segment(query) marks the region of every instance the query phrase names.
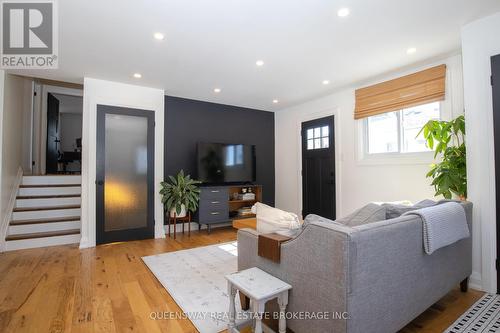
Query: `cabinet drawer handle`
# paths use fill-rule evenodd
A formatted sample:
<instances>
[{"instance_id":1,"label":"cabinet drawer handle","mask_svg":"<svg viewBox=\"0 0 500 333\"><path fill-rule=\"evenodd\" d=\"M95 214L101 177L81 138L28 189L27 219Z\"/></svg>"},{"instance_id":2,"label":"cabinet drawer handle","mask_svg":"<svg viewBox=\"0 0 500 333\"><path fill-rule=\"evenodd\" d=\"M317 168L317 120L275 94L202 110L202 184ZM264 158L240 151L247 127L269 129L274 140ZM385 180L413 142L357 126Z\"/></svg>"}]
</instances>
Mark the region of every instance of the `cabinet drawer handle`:
<instances>
[{"instance_id":1,"label":"cabinet drawer handle","mask_svg":"<svg viewBox=\"0 0 500 333\"><path fill-rule=\"evenodd\" d=\"M211 190L211 193L219 193L219 190Z\"/></svg>"},{"instance_id":2,"label":"cabinet drawer handle","mask_svg":"<svg viewBox=\"0 0 500 333\"><path fill-rule=\"evenodd\" d=\"M211 215L218 215L221 213L217 212L211 212Z\"/></svg>"},{"instance_id":3,"label":"cabinet drawer handle","mask_svg":"<svg viewBox=\"0 0 500 333\"><path fill-rule=\"evenodd\" d=\"M218 204L221 202L219 201L212 201L211 204Z\"/></svg>"}]
</instances>

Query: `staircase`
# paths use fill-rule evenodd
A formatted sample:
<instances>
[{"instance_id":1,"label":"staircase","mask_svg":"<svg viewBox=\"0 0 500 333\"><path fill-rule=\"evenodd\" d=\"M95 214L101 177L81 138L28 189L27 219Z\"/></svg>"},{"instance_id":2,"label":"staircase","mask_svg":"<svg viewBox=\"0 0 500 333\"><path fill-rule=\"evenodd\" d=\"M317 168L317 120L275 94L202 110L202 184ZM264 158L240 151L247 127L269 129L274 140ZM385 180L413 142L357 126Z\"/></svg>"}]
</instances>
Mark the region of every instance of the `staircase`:
<instances>
[{"instance_id":1,"label":"staircase","mask_svg":"<svg viewBox=\"0 0 500 333\"><path fill-rule=\"evenodd\" d=\"M81 176L65 175L51 175L49 176L24 176L17 195L15 205L8 228L6 240L6 251L66 244L80 243Z\"/></svg>"}]
</instances>

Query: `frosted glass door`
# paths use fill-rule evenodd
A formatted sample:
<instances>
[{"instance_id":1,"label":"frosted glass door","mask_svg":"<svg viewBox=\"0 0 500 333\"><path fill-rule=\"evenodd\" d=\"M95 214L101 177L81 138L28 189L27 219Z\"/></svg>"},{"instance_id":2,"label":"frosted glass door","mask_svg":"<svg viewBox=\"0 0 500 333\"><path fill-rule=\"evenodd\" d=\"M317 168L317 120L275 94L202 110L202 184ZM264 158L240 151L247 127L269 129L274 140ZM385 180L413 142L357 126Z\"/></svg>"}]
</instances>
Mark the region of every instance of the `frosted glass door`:
<instances>
[{"instance_id":1,"label":"frosted glass door","mask_svg":"<svg viewBox=\"0 0 500 333\"><path fill-rule=\"evenodd\" d=\"M147 222L147 117L126 116L111 114L106 114L105 125L105 178L104 183L105 231L129 229L145 227Z\"/></svg>"},{"instance_id":2,"label":"frosted glass door","mask_svg":"<svg viewBox=\"0 0 500 333\"><path fill-rule=\"evenodd\" d=\"M98 231L102 233L101 237L97 237L104 243L110 241L118 241L147 238L145 234L151 235L152 202L151 187L153 155L151 139L151 130L150 126L151 118L150 111L136 110L134 113L131 109L102 106L97 120L103 122L99 127L98 140L98 168L97 178L98 204L98 215L102 220L97 223L101 226Z\"/></svg>"}]
</instances>

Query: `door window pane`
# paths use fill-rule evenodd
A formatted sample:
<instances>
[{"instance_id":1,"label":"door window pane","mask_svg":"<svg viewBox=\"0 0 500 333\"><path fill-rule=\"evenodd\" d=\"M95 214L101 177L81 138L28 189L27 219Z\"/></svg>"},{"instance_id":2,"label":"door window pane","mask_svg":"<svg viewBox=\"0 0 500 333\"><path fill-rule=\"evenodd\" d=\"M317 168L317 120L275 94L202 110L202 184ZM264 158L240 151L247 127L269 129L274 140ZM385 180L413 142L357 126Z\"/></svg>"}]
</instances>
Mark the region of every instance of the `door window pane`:
<instances>
[{"instance_id":1,"label":"door window pane","mask_svg":"<svg viewBox=\"0 0 500 333\"><path fill-rule=\"evenodd\" d=\"M329 148L329 138L327 137L323 137L322 140L322 148Z\"/></svg>"},{"instance_id":2,"label":"door window pane","mask_svg":"<svg viewBox=\"0 0 500 333\"><path fill-rule=\"evenodd\" d=\"M314 130L312 129L308 129L307 132L307 139L313 139L314 137Z\"/></svg>"},{"instance_id":3,"label":"door window pane","mask_svg":"<svg viewBox=\"0 0 500 333\"><path fill-rule=\"evenodd\" d=\"M316 149L320 149L321 147L321 139L319 138L317 139L315 139L315 141L314 148Z\"/></svg>"},{"instance_id":4,"label":"door window pane","mask_svg":"<svg viewBox=\"0 0 500 333\"><path fill-rule=\"evenodd\" d=\"M368 134L368 151L370 154L385 153L398 152L398 119L397 112L391 112L367 118Z\"/></svg>"},{"instance_id":5,"label":"door window pane","mask_svg":"<svg viewBox=\"0 0 500 333\"><path fill-rule=\"evenodd\" d=\"M308 140L307 141L307 149L309 150L313 150L314 148L314 140L312 139Z\"/></svg>"}]
</instances>

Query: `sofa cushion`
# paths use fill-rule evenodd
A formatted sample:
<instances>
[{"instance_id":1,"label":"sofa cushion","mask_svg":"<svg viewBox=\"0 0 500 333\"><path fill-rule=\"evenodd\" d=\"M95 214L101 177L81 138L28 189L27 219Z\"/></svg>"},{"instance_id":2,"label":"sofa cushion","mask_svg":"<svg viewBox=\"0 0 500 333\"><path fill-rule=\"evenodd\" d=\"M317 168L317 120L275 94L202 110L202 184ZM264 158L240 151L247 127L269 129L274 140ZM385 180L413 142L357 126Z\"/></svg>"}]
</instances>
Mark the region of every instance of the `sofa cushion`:
<instances>
[{"instance_id":1,"label":"sofa cushion","mask_svg":"<svg viewBox=\"0 0 500 333\"><path fill-rule=\"evenodd\" d=\"M373 222L385 220L386 218L386 207L382 205L378 205L373 203L369 203L352 213L342 218L336 220L336 222L351 227L362 225Z\"/></svg>"},{"instance_id":2,"label":"sofa cushion","mask_svg":"<svg viewBox=\"0 0 500 333\"><path fill-rule=\"evenodd\" d=\"M419 202L414 205L406 205L386 203L381 205L386 208L386 219L391 219L399 217L403 214L410 211L416 210L422 208L434 206L438 203L432 200L427 199Z\"/></svg>"}]
</instances>

